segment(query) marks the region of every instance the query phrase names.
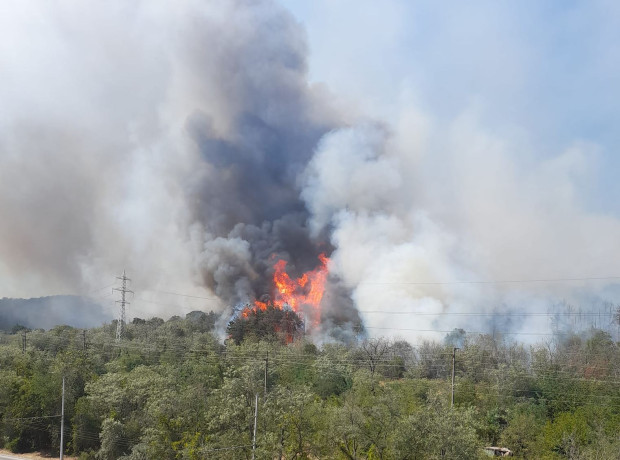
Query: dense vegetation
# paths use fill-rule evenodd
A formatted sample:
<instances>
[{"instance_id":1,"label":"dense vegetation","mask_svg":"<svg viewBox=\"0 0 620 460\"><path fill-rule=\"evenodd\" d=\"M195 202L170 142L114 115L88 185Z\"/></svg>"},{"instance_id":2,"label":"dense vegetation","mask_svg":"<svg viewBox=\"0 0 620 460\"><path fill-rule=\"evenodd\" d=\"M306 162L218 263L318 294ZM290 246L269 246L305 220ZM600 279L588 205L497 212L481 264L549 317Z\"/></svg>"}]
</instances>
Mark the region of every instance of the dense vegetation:
<instances>
[{"instance_id":1,"label":"dense vegetation","mask_svg":"<svg viewBox=\"0 0 620 460\"><path fill-rule=\"evenodd\" d=\"M288 309L281 309L276 307L272 304L265 304L265 309L252 309L248 307L241 312L237 317L230 321L226 329L227 337L239 346L244 340L267 340L269 341L278 340L284 343L290 343L299 338L303 330L301 318L294 312Z\"/></svg>"},{"instance_id":2,"label":"dense vegetation","mask_svg":"<svg viewBox=\"0 0 620 460\"><path fill-rule=\"evenodd\" d=\"M528 347L499 336L469 336L457 330L442 343L426 342L415 348L406 342L383 339L360 340L356 345L325 344L318 346L302 339L286 345L277 335L245 335L238 345L231 339L224 345L212 332L216 316L193 312L185 318L135 320L127 326L127 338L120 344L115 343L115 323L85 331L64 326L27 332L24 352L22 330L0 336L0 389L1 443L15 452L42 450L58 454L62 376L66 377L66 450L84 459L156 459L251 458L255 397L258 393L257 459L288 458L394 459L481 458L484 445L500 445L512 449L518 458L555 459L620 458L620 349L607 333L594 329L587 337L569 336ZM461 349L456 352L455 407L450 407L452 356L455 344Z\"/></svg>"}]
</instances>

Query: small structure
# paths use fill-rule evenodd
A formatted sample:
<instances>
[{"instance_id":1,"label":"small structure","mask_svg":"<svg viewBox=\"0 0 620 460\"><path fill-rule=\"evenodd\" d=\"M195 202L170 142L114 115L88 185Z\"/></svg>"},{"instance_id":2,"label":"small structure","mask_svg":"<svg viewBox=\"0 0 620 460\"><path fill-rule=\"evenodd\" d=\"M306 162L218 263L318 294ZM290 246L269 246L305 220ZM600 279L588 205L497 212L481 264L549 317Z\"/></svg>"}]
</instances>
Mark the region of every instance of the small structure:
<instances>
[{"instance_id":1,"label":"small structure","mask_svg":"<svg viewBox=\"0 0 620 460\"><path fill-rule=\"evenodd\" d=\"M490 446L491 447L485 447L483 448L485 453L489 456L494 457L506 457L513 456L513 452L507 448Z\"/></svg>"}]
</instances>

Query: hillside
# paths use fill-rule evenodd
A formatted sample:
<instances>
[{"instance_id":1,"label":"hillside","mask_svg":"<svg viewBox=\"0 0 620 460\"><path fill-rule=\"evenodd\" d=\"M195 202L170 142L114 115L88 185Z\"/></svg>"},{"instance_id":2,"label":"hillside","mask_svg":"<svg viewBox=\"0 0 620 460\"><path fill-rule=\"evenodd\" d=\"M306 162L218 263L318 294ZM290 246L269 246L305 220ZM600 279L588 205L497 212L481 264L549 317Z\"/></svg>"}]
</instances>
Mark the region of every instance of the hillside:
<instances>
[{"instance_id":1,"label":"hillside","mask_svg":"<svg viewBox=\"0 0 620 460\"><path fill-rule=\"evenodd\" d=\"M126 326L126 335L120 343L115 340L115 323L84 331L64 326L45 331L28 332L25 352L21 334L0 334L0 440L13 452L41 451L58 455L62 377L66 384L65 425L66 452L82 459L246 459L252 456L255 408L258 408L255 458L401 459L406 458L479 458L484 446L499 445L513 450L517 458L554 459L616 458L620 448L620 348L608 333L593 329L586 335L554 336L528 347L506 337L461 333L456 352L450 334L443 343L425 342L417 346L382 338L361 340L354 344L315 344L302 336L289 344L284 336L248 334L237 345L231 338L222 344L213 334L213 316L194 311L185 318L135 320ZM454 407L451 407L451 379L453 355L455 359Z\"/></svg>"},{"instance_id":2,"label":"hillside","mask_svg":"<svg viewBox=\"0 0 620 460\"><path fill-rule=\"evenodd\" d=\"M66 295L58 295L36 298L24 299L4 298L0 299L0 330L9 331L16 325L20 325L30 329L49 329L57 325L62 324L80 328L94 327L112 319L103 309L100 305L85 297Z\"/></svg>"}]
</instances>

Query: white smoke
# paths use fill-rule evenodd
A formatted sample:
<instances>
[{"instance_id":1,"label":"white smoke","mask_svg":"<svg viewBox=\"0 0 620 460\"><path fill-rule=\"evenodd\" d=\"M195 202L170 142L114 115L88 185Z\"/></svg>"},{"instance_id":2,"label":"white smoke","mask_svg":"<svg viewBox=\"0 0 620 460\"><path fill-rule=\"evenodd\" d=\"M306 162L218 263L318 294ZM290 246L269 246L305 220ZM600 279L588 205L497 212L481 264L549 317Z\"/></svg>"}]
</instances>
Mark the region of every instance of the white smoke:
<instances>
[{"instance_id":1,"label":"white smoke","mask_svg":"<svg viewBox=\"0 0 620 460\"><path fill-rule=\"evenodd\" d=\"M397 331L408 338L439 337L460 326L470 331L545 334L551 330L550 317L542 316L563 299L587 311L603 300L620 301L616 280L564 281L533 281L570 278L613 277L620 273L620 219L587 211L579 200L585 187L594 179L589 166L596 159L597 147L579 142L545 161L520 161L520 145L510 139L497 139L478 126L474 115L465 115L447 126L432 128L430 123L400 124L391 134L373 125L363 125L336 131L323 138L306 172L303 196L308 202L314 231L330 226L334 247L331 269L353 292L352 296L371 335L391 334ZM504 314L536 314L510 317ZM497 283L486 281L521 281Z\"/></svg>"},{"instance_id":2,"label":"white smoke","mask_svg":"<svg viewBox=\"0 0 620 460\"><path fill-rule=\"evenodd\" d=\"M25 1L4 2L0 7L0 66L3 75L0 97L0 296L31 297L63 293L87 293L109 284L126 269L137 292L129 315L168 315L182 311L221 307L253 293L254 266L273 252L289 255L291 246L305 249L303 231L295 233L294 226L304 222L303 205L295 188L296 175L305 165L318 138L343 118L329 106L324 89L307 84L305 33L292 16L271 1L216 0L202 1L188 0L174 3L143 1L128 4ZM182 293L190 296L174 296L160 291Z\"/></svg>"},{"instance_id":3,"label":"white smoke","mask_svg":"<svg viewBox=\"0 0 620 460\"><path fill-rule=\"evenodd\" d=\"M599 146L577 139L564 150L546 151L516 130L493 131L465 102L459 116L437 119L420 111L408 100L381 103L385 121L361 121L358 112L335 105L325 87L309 83L305 33L298 21L272 1L217 0L141 1L129 4L22 1L2 2L0 15L0 296L31 297L63 293L87 293L108 284L126 268L137 294L129 316L168 315L196 309L222 308L263 294L273 254L286 258L292 271L314 268L318 251L332 248L330 317L354 324L356 317L345 297L350 294L372 335L394 334L411 338L442 335L453 328L546 332L551 328L547 317L468 316L461 313L543 312L561 299L569 302L620 301L620 294L613 280L573 282L465 283L461 281L499 281L617 276L620 272L620 219L591 209L584 197L597 176ZM389 48L399 40L399 33L389 34L372 46ZM342 64L337 72L340 83L347 70ZM400 21L400 10L384 9ZM351 87L369 88L357 79ZM378 79L382 69L371 72Z\"/></svg>"}]
</instances>

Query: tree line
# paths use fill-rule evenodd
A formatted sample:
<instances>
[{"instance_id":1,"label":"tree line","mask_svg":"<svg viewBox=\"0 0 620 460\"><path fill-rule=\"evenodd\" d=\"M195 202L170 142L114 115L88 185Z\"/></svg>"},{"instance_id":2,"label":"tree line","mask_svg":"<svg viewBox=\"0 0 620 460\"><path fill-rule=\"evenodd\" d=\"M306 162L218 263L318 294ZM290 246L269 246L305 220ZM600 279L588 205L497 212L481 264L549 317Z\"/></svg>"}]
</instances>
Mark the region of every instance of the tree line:
<instances>
[{"instance_id":1,"label":"tree line","mask_svg":"<svg viewBox=\"0 0 620 460\"><path fill-rule=\"evenodd\" d=\"M24 346L22 329L0 334L0 443L14 452L43 451L58 456L60 436L60 391L63 375L66 382L65 421L66 452L83 459L248 459L252 457L255 398L259 394L256 459L441 459L481 459L483 446L505 446L520 459L620 459L620 347L607 332L594 329L587 334L552 337L532 346L498 335L471 335L457 329L442 341L427 341L415 346L403 340L361 337L355 343L313 343L297 333L292 342L290 328L256 329L238 324L228 328L235 338L218 337L214 330L217 315L193 311L185 317L138 319L126 325L126 338L115 343L116 322L84 331L65 326L27 332ZM455 358L454 404L451 408L452 354ZM251 321L264 326L266 320L254 317Z\"/></svg>"}]
</instances>

